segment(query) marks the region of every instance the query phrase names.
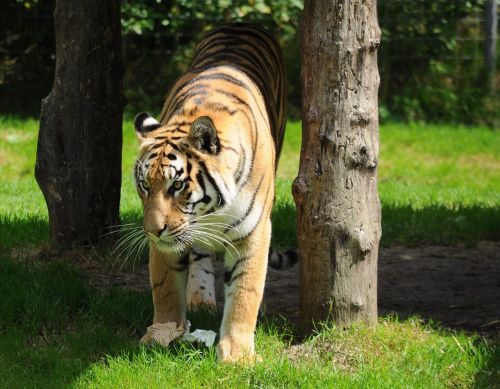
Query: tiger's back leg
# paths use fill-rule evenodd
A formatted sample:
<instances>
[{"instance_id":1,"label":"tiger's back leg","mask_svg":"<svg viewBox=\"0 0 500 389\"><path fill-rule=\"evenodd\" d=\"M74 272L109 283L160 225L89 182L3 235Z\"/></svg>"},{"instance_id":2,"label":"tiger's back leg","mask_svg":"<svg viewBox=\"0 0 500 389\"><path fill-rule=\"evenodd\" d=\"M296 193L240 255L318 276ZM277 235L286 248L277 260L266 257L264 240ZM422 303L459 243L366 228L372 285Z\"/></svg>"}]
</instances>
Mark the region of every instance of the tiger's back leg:
<instances>
[{"instance_id":1,"label":"tiger's back leg","mask_svg":"<svg viewBox=\"0 0 500 389\"><path fill-rule=\"evenodd\" d=\"M189 262L188 277L186 289L187 305L188 310L196 310L200 308L206 308L216 311L215 276L213 261L215 260L215 254L210 252L198 249L191 249L189 256Z\"/></svg>"}]
</instances>

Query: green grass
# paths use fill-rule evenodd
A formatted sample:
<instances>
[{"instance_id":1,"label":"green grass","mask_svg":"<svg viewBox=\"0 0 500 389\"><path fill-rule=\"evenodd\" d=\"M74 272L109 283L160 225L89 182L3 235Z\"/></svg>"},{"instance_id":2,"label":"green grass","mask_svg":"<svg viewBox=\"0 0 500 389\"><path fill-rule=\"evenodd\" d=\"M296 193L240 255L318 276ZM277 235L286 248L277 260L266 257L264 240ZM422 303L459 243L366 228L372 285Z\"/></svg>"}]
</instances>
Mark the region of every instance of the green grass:
<instances>
[{"instance_id":1,"label":"green grass","mask_svg":"<svg viewBox=\"0 0 500 389\"><path fill-rule=\"evenodd\" d=\"M379 190L383 212L382 227L383 232L382 245L389 245L397 243L424 244L443 244L464 243L470 245L482 239L496 239L500 237L500 142L500 133L486 128L473 128L444 126L388 124L381 127L381 145L379 169ZM5 231L0 237L0 247L36 246L47 241L48 227L45 203L33 177L38 121L0 117L0 225ZM291 184L298 169L301 138L300 122L288 123L278 174L275 209L273 215L273 245L281 248L295 246L295 207L290 191ZM131 170L136 154L136 141L131 121L127 121L124 126L123 175L121 213L124 221L139 221L141 216L140 202L133 186ZM24 242L23 233L29 232L30 239Z\"/></svg>"},{"instance_id":2,"label":"green grass","mask_svg":"<svg viewBox=\"0 0 500 389\"><path fill-rule=\"evenodd\" d=\"M500 355L497 345L467 334L450 332L425 324L414 318L402 322L390 317L381 318L376 329L356 326L347 331L340 331L328 324L319 328L317 334L305 340L296 337L293 330L267 322L259 323L256 349L266 362L253 367L241 368L216 364L214 351L180 344L167 350L140 348L137 341L151 322L152 308L149 294L116 289L103 292L92 289L74 268L64 263L66 256L48 247L48 224L45 203L33 177L38 121L0 118L0 387L229 387L364 387L368 388L409 387L415 388L468 387L489 388L499 382ZM405 126L394 124L381 127L381 154L379 174L379 188L383 211L383 243L473 243L479 240L500 237L500 133L483 128L457 128L438 126ZM295 245L294 204L290 194L290 186L298 168L300 141L300 123L289 123L278 176L273 241L276 246L286 247ZM140 222L141 208L132 183L131 168L135 157L136 145L131 122L124 125L123 174L121 213L124 221ZM220 318L200 314L189 317L195 327L217 329ZM87 255L81 252L68 255Z\"/></svg>"},{"instance_id":3,"label":"green grass","mask_svg":"<svg viewBox=\"0 0 500 389\"><path fill-rule=\"evenodd\" d=\"M412 244L442 244L463 243L471 245L482 239L500 239L500 132L478 127L474 128L438 125L417 125L385 124L380 129L379 193L382 207L382 244L387 246L395 243ZM290 215L294 210L293 200L280 190L288 190L298 169L301 138L300 123L288 123L281 161L278 171L278 202L276 208L286 208L284 214ZM274 217L281 222L280 211ZM282 228L280 223L274 230ZM284 230L288 234L294 234L289 230Z\"/></svg>"}]
</instances>

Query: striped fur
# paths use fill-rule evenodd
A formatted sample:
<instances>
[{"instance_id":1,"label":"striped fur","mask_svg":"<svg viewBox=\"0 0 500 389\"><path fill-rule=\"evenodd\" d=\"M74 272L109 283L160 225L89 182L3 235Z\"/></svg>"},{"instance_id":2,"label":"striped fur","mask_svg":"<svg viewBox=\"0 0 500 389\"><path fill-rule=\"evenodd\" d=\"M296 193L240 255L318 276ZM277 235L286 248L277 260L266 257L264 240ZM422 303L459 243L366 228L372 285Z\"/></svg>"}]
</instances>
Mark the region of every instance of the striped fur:
<instances>
[{"instance_id":1,"label":"striped fur","mask_svg":"<svg viewBox=\"0 0 500 389\"><path fill-rule=\"evenodd\" d=\"M223 252L226 270L225 285L226 299L218 349L219 358L223 361L252 361L254 357L254 330L265 281L271 230L270 215L274 197L274 178L284 132L286 106L284 70L281 51L273 37L258 27L247 24L230 24L213 29L199 44L191 69L176 81L166 99L159 122L144 112L136 117L135 125L140 143L140 153L135 168L137 188L144 204L144 229L150 240L150 272L155 310L154 322L175 321L179 324L185 323L185 305L195 309L200 303L215 307L212 260L214 251ZM279 257L270 263L279 266Z\"/></svg>"}]
</instances>

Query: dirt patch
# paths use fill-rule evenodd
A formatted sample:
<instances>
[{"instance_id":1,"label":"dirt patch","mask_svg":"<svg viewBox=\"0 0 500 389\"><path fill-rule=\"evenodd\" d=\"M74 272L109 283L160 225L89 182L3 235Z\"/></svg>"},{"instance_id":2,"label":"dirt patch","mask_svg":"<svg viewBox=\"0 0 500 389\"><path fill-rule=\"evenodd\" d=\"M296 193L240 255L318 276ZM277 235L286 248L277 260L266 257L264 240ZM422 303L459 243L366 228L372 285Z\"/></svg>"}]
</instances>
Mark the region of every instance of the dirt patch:
<instances>
[{"instance_id":1,"label":"dirt patch","mask_svg":"<svg viewBox=\"0 0 500 389\"><path fill-rule=\"evenodd\" d=\"M460 246L393 247L380 249L378 297L380 314L397 313L401 319L415 313L427 320L441 323L444 327L474 331L491 336L500 336L500 242L481 241L473 249ZM263 313L267 315L281 315L293 323L299 322L299 307L298 267L280 271L269 269L263 305ZM149 290L147 265L136 266L134 273L103 270L102 265L81 259L80 266L92 285L102 289L117 286L141 290ZM221 263L217 263L218 286L217 290L219 307L223 305L222 290L223 269Z\"/></svg>"}]
</instances>

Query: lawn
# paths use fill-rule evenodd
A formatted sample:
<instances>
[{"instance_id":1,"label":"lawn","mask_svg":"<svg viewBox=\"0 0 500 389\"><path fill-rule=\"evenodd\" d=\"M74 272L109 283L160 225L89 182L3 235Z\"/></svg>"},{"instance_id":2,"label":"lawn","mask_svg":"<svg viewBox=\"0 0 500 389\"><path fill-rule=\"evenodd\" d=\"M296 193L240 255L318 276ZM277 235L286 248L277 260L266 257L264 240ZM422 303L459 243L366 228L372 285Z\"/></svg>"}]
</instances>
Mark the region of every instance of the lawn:
<instances>
[{"instance_id":1,"label":"lawn","mask_svg":"<svg viewBox=\"0 0 500 389\"><path fill-rule=\"evenodd\" d=\"M389 124L381 127L381 146L379 170L379 189L383 212L382 227L383 233L382 244L386 246L398 243L411 244L446 244L463 243L471 245L482 239L495 239L500 237L500 143L500 133L486 128ZM34 120L19 120L0 117L0 177L2 177L0 191L0 225L7 226L6 232L0 236L0 245L7 247L36 246L46 241L48 232L47 213L42 195L33 179L38 123ZM289 189L298 169L301 137L300 123L291 121L288 125L278 172L276 202L273 218L273 244L280 248L295 246L295 206ZM138 222L140 218L140 203L133 186L131 172L136 153L136 141L131 121L124 123L123 174L121 212L124 222ZM24 239L23 234L29 234L30 240Z\"/></svg>"},{"instance_id":2,"label":"lawn","mask_svg":"<svg viewBox=\"0 0 500 389\"><path fill-rule=\"evenodd\" d=\"M79 272L65 262L68 256L86 255L89 249L74 253L59 253L49 247L47 213L43 198L33 177L38 123L34 120L24 120L0 117L0 377L1 387L179 387L381 387L491 387L498 381L499 351L491 342L469 334L449 332L413 318L400 322L395 317L383 317L375 330L358 325L345 332L337 330L330 323L318 327L318 332L305 339L297 337L297 331L267 319L258 324L257 349L266 362L249 369L218 365L213 351L180 344L168 350L140 348L137 341L151 321L152 308L149 294L118 289L102 292L91 288ZM381 127L381 155L379 167L379 188L383 212L383 244L473 244L482 239L500 238L500 133L481 128L389 124ZM278 175L273 244L279 247L295 246L294 206L289 187L297 171L300 145L300 123L289 123ZM140 222L140 204L132 184L131 169L135 156L136 148L132 125L128 120L124 125L123 178L121 212L124 222ZM201 313L190 316L194 327L217 329L219 319ZM107 266L112 261L106 248L100 248L106 259L101 266Z\"/></svg>"}]
</instances>

